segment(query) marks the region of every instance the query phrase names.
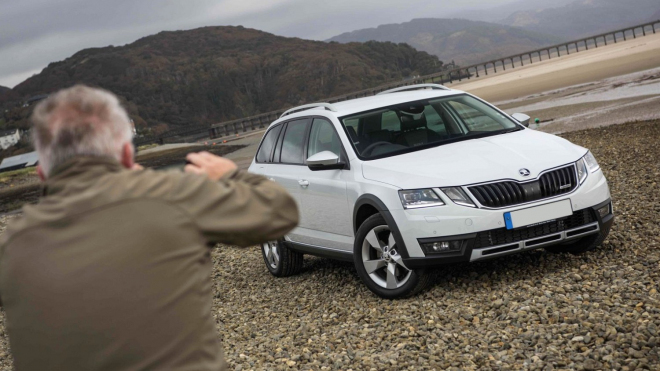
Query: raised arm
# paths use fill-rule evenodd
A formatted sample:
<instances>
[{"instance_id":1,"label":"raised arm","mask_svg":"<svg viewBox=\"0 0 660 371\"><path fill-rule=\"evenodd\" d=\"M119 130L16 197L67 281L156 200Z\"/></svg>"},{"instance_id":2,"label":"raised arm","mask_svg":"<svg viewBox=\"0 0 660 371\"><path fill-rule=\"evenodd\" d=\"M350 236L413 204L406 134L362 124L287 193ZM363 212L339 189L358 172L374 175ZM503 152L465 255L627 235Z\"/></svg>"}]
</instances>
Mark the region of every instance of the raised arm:
<instances>
[{"instance_id":1,"label":"raised arm","mask_svg":"<svg viewBox=\"0 0 660 371\"><path fill-rule=\"evenodd\" d=\"M191 164L186 166L186 172L199 175L186 175L171 198L192 216L198 228L210 241L226 243L241 246L246 246L280 238L296 226L299 218L297 205L285 189L261 176L238 170L233 162L208 153L190 154L188 158Z\"/></svg>"}]
</instances>

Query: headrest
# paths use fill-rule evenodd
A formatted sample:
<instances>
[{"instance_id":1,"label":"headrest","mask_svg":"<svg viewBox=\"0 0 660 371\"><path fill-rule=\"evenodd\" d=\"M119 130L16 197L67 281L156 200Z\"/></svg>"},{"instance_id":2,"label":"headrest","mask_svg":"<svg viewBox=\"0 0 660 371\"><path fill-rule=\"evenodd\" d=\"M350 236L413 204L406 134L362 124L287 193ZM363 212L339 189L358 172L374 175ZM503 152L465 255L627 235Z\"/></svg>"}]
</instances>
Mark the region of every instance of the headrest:
<instances>
[{"instance_id":1,"label":"headrest","mask_svg":"<svg viewBox=\"0 0 660 371\"><path fill-rule=\"evenodd\" d=\"M373 114L362 118L362 135L364 135L376 131L381 130L381 121L382 119L381 114Z\"/></svg>"},{"instance_id":2,"label":"headrest","mask_svg":"<svg viewBox=\"0 0 660 371\"><path fill-rule=\"evenodd\" d=\"M415 120L413 116L405 115L401 115L401 131L407 131L416 130L422 128L427 128L427 122L424 114L422 114L420 118Z\"/></svg>"}]
</instances>

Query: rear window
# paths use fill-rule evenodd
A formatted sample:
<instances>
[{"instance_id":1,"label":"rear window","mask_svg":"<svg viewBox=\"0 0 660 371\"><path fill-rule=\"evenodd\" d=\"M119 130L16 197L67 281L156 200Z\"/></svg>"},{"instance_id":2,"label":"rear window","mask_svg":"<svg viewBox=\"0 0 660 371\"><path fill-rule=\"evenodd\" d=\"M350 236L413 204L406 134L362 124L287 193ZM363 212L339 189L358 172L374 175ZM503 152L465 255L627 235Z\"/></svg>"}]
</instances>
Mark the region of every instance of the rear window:
<instances>
[{"instance_id":1,"label":"rear window","mask_svg":"<svg viewBox=\"0 0 660 371\"><path fill-rule=\"evenodd\" d=\"M274 127L267 132L263 140L260 148L257 154L256 159L257 162L270 162L271 158L271 155L279 134L282 128L282 125L277 125L279 126Z\"/></svg>"}]
</instances>

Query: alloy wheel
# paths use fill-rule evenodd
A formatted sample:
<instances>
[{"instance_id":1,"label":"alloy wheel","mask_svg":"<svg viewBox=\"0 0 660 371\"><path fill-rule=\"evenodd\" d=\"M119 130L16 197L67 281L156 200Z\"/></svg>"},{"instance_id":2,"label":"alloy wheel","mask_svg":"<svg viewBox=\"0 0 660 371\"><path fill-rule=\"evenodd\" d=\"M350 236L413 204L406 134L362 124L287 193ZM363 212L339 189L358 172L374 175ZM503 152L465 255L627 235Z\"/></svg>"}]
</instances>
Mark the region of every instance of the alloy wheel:
<instances>
[{"instance_id":1,"label":"alloy wheel","mask_svg":"<svg viewBox=\"0 0 660 371\"><path fill-rule=\"evenodd\" d=\"M269 241L262 244L262 248L267 262L273 269L277 269L280 262L280 258L279 247L278 241Z\"/></svg>"},{"instance_id":2,"label":"alloy wheel","mask_svg":"<svg viewBox=\"0 0 660 371\"><path fill-rule=\"evenodd\" d=\"M388 289L397 289L404 285L410 278L412 271L405 267L401 257L396 248L396 244L393 234L387 225L380 225L370 230L367 234L362 244L362 263L367 273L373 282L382 287Z\"/></svg>"}]
</instances>

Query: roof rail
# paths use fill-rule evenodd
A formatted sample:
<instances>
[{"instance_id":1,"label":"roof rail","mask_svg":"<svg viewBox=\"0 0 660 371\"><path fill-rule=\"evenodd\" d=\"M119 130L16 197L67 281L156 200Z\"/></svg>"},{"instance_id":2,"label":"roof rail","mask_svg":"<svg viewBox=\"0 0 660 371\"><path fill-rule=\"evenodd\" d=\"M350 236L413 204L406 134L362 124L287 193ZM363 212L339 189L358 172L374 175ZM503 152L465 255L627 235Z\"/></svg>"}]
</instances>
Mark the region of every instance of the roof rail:
<instances>
[{"instance_id":1,"label":"roof rail","mask_svg":"<svg viewBox=\"0 0 660 371\"><path fill-rule=\"evenodd\" d=\"M409 91L414 90L429 89L434 90L432 89L443 90L451 90L443 85L437 84L432 84L429 83L425 84L421 84L409 85L391 89L383 91L376 95L387 94L397 92Z\"/></svg>"},{"instance_id":2,"label":"roof rail","mask_svg":"<svg viewBox=\"0 0 660 371\"><path fill-rule=\"evenodd\" d=\"M314 103L312 104L308 104L295 107L285 111L280 117L281 118L285 116L296 112L310 109L315 108L323 107L325 109L333 112L337 112L336 108L331 104L329 103Z\"/></svg>"}]
</instances>

